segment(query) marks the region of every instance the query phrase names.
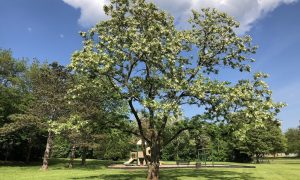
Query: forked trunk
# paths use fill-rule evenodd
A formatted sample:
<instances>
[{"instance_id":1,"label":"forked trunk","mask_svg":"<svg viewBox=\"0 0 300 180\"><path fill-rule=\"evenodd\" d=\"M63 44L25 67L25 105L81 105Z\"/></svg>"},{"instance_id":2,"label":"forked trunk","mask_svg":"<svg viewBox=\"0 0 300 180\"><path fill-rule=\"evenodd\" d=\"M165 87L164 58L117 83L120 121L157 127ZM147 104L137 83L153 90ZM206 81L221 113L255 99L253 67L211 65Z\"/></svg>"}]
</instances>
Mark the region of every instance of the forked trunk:
<instances>
[{"instance_id":1,"label":"forked trunk","mask_svg":"<svg viewBox=\"0 0 300 180\"><path fill-rule=\"evenodd\" d=\"M48 135L46 147L44 154L43 160L43 164L41 168L43 170L47 170L48 168L49 161L50 155L51 150L53 142L52 137L52 132L50 131L49 130Z\"/></svg>"},{"instance_id":2,"label":"forked trunk","mask_svg":"<svg viewBox=\"0 0 300 180\"><path fill-rule=\"evenodd\" d=\"M76 148L75 144L73 144L71 149L70 156L69 168L73 168L74 164L75 154Z\"/></svg>"},{"instance_id":3,"label":"forked trunk","mask_svg":"<svg viewBox=\"0 0 300 180\"><path fill-rule=\"evenodd\" d=\"M147 180L158 180L159 178L159 168L160 162L159 164L160 152L160 148L158 144L159 143L155 143L151 148L151 154L150 163L148 165L148 173Z\"/></svg>"}]
</instances>

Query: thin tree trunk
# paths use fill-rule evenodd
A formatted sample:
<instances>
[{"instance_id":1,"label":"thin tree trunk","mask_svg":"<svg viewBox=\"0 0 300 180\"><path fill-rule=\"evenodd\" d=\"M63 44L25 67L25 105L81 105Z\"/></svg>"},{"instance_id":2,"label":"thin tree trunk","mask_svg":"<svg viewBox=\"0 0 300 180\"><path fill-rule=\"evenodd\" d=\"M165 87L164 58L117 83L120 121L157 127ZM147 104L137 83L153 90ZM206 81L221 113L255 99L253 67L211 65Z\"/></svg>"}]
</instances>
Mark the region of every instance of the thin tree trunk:
<instances>
[{"instance_id":1,"label":"thin tree trunk","mask_svg":"<svg viewBox=\"0 0 300 180\"><path fill-rule=\"evenodd\" d=\"M6 149L5 156L4 162L5 160L5 163L8 159L10 152L9 154L9 149Z\"/></svg>"},{"instance_id":2,"label":"thin tree trunk","mask_svg":"<svg viewBox=\"0 0 300 180\"><path fill-rule=\"evenodd\" d=\"M76 145L74 144L73 144L71 149L70 156L69 168L73 168L74 164L75 154L76 149Z\"/></svg>"},{"instance_id":3,"label":"thin tree trunk","mask_svg":"<svg viewBox=\"0 0 300 180\"><path fill-rule=\"evenodd\" d=\"M151 148L151 153L150 164L148 166L148 173L147 180L158 180L159 178L159 168L160 162L159 164L160 152L160 147L158 143L159 142L154 142Z\"/></svg>"},{"instance_id":4,"label":"thin tree trunk","mask_svg":"<svg viewBox=\"0 0 300 180\"><path fill-rule=\"evenodd\" d=\"M50 156L50 152L53 144L52 136L52 132L50 131L49 130L48 135L46 147L44 154L43 160L43 164L41 168L43 170L47 170L48 168L49 160Z\"/></svg>"},{"instance_id":5,"label":"thin tree trunk","mask_svg":"<svg viewBox=\"0 0 300 180\"><path fill-rule=\"evenodd\" d=\"M5 145L4 149L6 149L5 154L4 152L5 156L4 154L5 158L4 160L6 161L4 162L8 161L8 159L11 153L12 148L13 150L12 146L13 142L14 141L5 143Z\"/></svg>"},{"instance_id":6,"label":"thin tree trunk","mask_svg":"<svg viewBox=\"0 0 300 180\"><path fill-rule=\"evenodd\" d=\"M82 149L81 160L81 165L84 166L86 165L86 159L87 147L84 146Z\"/></svg>"},{"instance_id":7,"label":"thin tree trunk","mask_svg":"<svg viewBox=\"0 0 300 180\"><path fill-rule=\"evenodd\" d=\"M30 163L29 162L31 155L32 144L32 140L31 136L28 140L28 147L26 157L26 163Z\"/></svg>"},{"instance_id":8,"label":"thin tree trunk","mask_svg":"<svg viewBox=\"0 0 300 180\"><path fill-rule=\"evenodd\" d=\"M259 164L260 163L259 158L260 158L258 154L256 154L256 163Z\"/></svg>"}]
</instances>

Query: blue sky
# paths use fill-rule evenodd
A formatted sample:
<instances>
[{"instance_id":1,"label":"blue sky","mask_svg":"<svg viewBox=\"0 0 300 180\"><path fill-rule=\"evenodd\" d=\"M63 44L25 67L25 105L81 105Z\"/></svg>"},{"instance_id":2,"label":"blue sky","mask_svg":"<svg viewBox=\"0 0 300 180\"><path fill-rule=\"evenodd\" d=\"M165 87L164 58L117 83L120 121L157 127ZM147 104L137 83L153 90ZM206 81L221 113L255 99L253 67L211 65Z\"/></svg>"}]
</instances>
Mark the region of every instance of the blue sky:
<instances>
[{"instance_id":1,"label":"blue sky","mask_svg":"<svg viewBox=\"0 0 300 180\"><path fill-rule=\"evenodd\" d=\"M184 21L188 16L191 8L198 9L201 7L214 7L226 12L233 16L241 22L241 27L237 32L241 34L249 34L253 37L253 42L259 46L258 52L253 57L257 60L252 66L253 72L258 71L262 71L271 75L267 81L273 91L275 101L281 101L285 102L289 105L281 111L279 117L283 122L283 129L299 126L300 116L300 70L300 60L299 56L300 46L300 3L296 0L184 0L172 0L172 7L169 0L152 0L160 7L169 11L176 17L178 26L184 26ZM108 1L104 0L2 0L0 6L0 48L8 49L9 48L13 51L14 57L19 58L25 57L30 60L36 58L42 61L58 61L66 66L69 63L71 54L76 50L81 48L81 39L78 33L81 30L85 30L96 22L107 18L103 13L100 6ZM241 75L238 73L231 73L223 75L230 80L238 79ZM192 110L186 109L186 114L193 114Z\"/></svg>"}]
</instances>

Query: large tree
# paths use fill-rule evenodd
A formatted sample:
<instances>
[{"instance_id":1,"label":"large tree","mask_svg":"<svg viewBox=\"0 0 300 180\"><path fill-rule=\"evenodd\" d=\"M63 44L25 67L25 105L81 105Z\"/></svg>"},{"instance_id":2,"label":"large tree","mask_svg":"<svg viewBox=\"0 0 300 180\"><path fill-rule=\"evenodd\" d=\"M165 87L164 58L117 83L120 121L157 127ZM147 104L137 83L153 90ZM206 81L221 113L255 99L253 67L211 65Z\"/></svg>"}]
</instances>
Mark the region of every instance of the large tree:
<instances>
[{"instance_id":1,"label":"large tree","mask_svg":"<svg viewBox=\"0 0 300 180\"><path fill-rule=\"evenodd\" d=\"M69 117L70 112L70 108L68 102L65 97L72 82L72 77L69 71L65 67L55 62L48 65L46 64L33 63L30 70L31 88L33 100L28 109L24 114L19 115L20 118L27 119L27 123L33 122L36 126L38 128L46 130L48 133L46 146L44 154L43 161L42 169L48 169L48 164L50 156L51 149L53 145L53 139L54 133L52 129L52 125Z\"/></svg>"},{"instance_id":2,"label":"large tree","mask_svg":"<svg viewBox=\"0 0 300 180\"><path fill-rule=\"evenodd\" d=\"M247 55L254 53L257 47L251 45L251 40L250 36L238 37L234 31L239 25L234 19L214 9L204 9L200 12L193 11L190 21L191 28L187 30L175 29L174 18L165 12L160 10L152 3L148 3L143 0L111 0L111 4L104 7L105 13L112 18L99 23L87 32L80 33L84 40L84 45L83 49L74 53L72 57L72 66L74 70L87 74L92 79L108 79L107 87L118 96L115 96L126 101L136 121L137 131L129 129L136 134L151 147L151 155L148 167L148 179L159 179L159 161L162 148L168 144L184 131L196 128L202 118L193 118L189 120L182 119L182 105L196 105L200 106L199 115L208 114L216 117L225 112L225 108L229 107L229 103L237 101L244 95L242 86L232 86L228 81L219 81L217 75L220 69L226 68L247 71L251 70L247 62L253 61Z\"/></svg>"}]
</instances>

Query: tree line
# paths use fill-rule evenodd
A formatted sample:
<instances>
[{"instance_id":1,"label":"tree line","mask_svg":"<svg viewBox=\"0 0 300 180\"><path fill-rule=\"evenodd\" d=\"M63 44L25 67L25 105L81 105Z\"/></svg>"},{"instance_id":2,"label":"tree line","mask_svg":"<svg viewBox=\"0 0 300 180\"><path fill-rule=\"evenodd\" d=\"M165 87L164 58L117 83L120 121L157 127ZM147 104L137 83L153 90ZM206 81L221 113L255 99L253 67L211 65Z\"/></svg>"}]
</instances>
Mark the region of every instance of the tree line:
<instances>
[{"instance_id":1,"label":"tree line","mask_svg":"<svg viewBox=\"0 0 300 180\"><path fill-rule=\"evenodd\" d=\"M0 141L1 145L1 159L6 160L25 161L38 160L43 156L43 168L48 169L48 162L51 152L54 156L61 157L65 157L69 154L76 155L68 152L79 148L82 159L82 164L85 165L85 159L88 154L90 149L98 149L99 155L91 155L87 157L95 157L111 159L124 158L128 153L130 146L126 146L132 136L117 131L104 128L105 124L112 120L119 120L127 123L128 116L128 112L123 103L117 100L109 100L112 95L107 92L100 93L99 88L93 89L91 83L84 81L85 79L73 73L65 67L55 62L50 64L34 61L32 64L28 65L25 60L17 60L12 57L12 52L8 50L0 50L1 101L0 108L1 137ZM71 89L76 84L78 85L83 83L89 90L77 96L79 92ZM119 150L117 153L114 149Z\"/></svg>"}]
</instances>

